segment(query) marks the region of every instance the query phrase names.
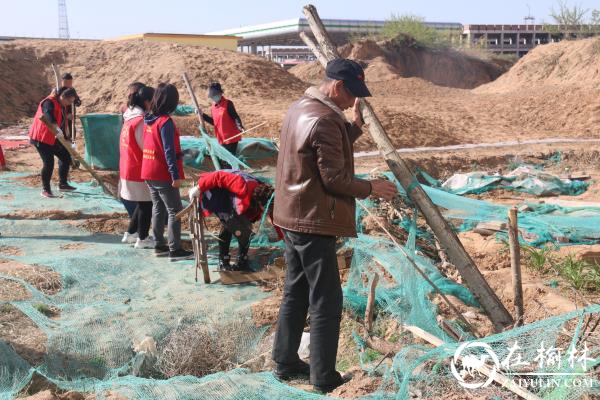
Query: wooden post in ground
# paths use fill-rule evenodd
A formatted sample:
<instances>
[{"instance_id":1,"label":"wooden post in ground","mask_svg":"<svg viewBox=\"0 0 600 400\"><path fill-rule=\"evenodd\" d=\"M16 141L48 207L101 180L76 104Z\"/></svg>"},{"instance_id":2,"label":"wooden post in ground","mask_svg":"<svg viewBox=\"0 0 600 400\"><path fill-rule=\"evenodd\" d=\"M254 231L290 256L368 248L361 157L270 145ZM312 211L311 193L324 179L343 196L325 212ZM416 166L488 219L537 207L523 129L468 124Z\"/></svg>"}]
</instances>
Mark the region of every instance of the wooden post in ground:
<instances>
[{"instance_id":1,"label":"wooden post in ground","mask_svg":"<svg viewBox=\"0 0 600 400\"><path fill-rule=\"evenodd\" d=\"M509 211L508 216L508 235L510 251L512 276L513 291L514 297L515 317L516 321L515 326L521 326L523 323L524 313L523 296L521 270L520 257L520 250L518 224L518 211L516 207L512 207Z\"/></svg>"},{"instance_id":2,"label":"wooden post in ground","mask_svg":"<svg viewBox=\"0 0 600 400\"><path fill-rule=\"evenodd\" d=\"M468 287L477 299L492 322L496 331L499 332L513 325L512 317L495 293L490 287L462 245L451 227L417 181L407 164L398 154L383 127L369 103L362 98L360 104L362 115L369 128L371 136L395 177L401 184L412 201L416 204L448 255L453 265L457 268ZM306 5L303 10L321 50L316 56L323 65L328 61L340 56L327 33L315 7L311 5ZM316 48L315 43L307 44L310 48ZM305 34L303 40L311 40Z\"/></svg>"},{"instance_id":3,"label":"wooden post in ground","mask_svg":"<svg viewBox=\"0 0 600 400\"><path fill-rule=\"evenodd\" d=\"M204 221L202 212L199 206L200 199L196 198L191 202L192 206L192 212L190 218L190 228L195 259L195 281L198 282L198 270L201 269L203 273L204 283L211 283L207 258L207 248L206 239L204 233Z\"/></svg>"},{"instance_id":4,"label":"wooden post in ground","mask_svg":"<svg viewBox=\"0 0 600 400\"><path fill-rule=\"evenodd\" d=\"M375 301L375 295L376 289L379 279L379 275L375 272L371 280L369 293L366 307L365 316L365 327L367 331L367 336L371 332L372 328L373 320L373 316Z\"/></svg>"}]
</instances>

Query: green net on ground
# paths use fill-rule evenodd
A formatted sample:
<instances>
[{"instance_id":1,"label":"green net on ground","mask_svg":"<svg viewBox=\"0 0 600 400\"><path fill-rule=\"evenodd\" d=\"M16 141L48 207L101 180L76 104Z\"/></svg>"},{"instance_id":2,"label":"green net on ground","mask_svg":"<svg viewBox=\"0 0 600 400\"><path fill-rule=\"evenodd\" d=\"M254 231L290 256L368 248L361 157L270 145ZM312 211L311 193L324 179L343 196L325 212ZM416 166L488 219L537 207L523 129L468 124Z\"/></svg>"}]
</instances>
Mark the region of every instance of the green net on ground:
<instances>
[{"instance_id":1,"label":"green net on ground","mask_svg":"<svg viewBox=\"0 0 600 400\"><path fill-rule=\"evenodd\" d=\"M254 326L248 306L267 295L253 285L227 286L194 282L192 262L166 263L146 252L123 245L117 235L91 234L69 221L14 219L5 214L0 220L0 244L18 248L20 252L4 256L8 261L48 268L60 275L61 289L55 293L47 293L22 278L0 272L0 283L20 284L30 295L20 300L0 301L0 310L25 315L45 339L45 352L36 356L18 354L14 347L0 339L0 398L12 398L30 381L33 373L42 375L61 388L93 393L99 398L113 398L115 394L133 399L315 399L323 396L297 389L276 380L270 372L254 373L236 367L257 355L260 341L264 338L266 328ZM478 305L470 291L440 274L432 260L419 253L415 240L426 233L416 229L416 211L410 218L397 223L408 232L408 239L401 248L383 238L365 235L346 241L345 246L353 250L352 266L344 291L344 306L358 315L364 314L369 279L376 271L383 279L376 290L377 313L388 315L400 324L414 325L444 340L445 344L436 349L423 345L407 345L393 357L393 364L364 363L366 370L384 376L379 390L365 399L387 399L431 398L448 390L463 391L447 365L460 344L439 326L437 307L432 300L433 289L410 265L413 260L444 294L452 295L474 308ZM507 350L517 340L525 358L534 356L541 337L548 345L565 347L584 330L587 317L600 313L600 306L595 306L481 339L502 359L507 356ZM39 197L39 190L19 185L16 175L0 175L0 210L9 215L26 205L32 209L44 207L81 210L97 214L113 213L120 206L93 185L78 185L78 190L53 203ZM208 351L202 360L228 352L227 371L197 377L171 370L179 363L152 363L152 347L140 350L141 343L151 337L160 356L168 349L176 354L173 336L189 330L203 334ZM593 234L598 225L595 216L575 214L566 209L534 210L522 216L521 225L544 238L559 234L582 240ZM506 220L507 207L471 199L424 186L434 203L444 209L444 213L464 228L479 221ZM575 399L598 392L598 379L592 379L592 387L530 389L543 399ZM252 246L270 247L267 219L263 216ZM493 385L482 389L481 396L488 398L507 395L507 391ZM58 317L46 316L40 304L58 310ZM590 343L590 356L600 359L599 346ZM452 327L465 338L472 338L458 323ZM215 269L216 257L209 257L210 270ZM222 348L226 338L233 344ZM553 366L542 371L556 372Z\"/></svg>"}]
</instances>

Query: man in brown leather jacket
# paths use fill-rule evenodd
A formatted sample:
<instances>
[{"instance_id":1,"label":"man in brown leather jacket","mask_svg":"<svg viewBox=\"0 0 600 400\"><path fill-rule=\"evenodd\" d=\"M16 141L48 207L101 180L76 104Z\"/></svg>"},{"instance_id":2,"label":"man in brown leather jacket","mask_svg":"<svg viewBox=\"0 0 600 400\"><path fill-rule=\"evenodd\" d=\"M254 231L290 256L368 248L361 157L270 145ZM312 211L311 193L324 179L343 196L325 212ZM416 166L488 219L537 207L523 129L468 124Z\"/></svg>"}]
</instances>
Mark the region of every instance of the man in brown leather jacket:
<instances>
[{"instance_id":1,"label":"man in brown leather jacket","mask_svg":"<svg viewBox=\"0 0 600 400\"><path fill-rule=\"evenodd\" d=\"M343 299L335 249L336 236L356 236L355 215L355 198L378 197L390 199L397 194L395 184L385 180L365 180L354 177L353 143L361 136L363 121L358 106L357 98L371 95L364 82L364 72L361 66L352 60L338 59L327 64L326 78L319 87L312 87L290 107L283 123L277 167L274 214L274 223L283 229L286 247L285 254L287 268L283 302L281 306L272 357L276 363L275 375L283 380L302 375L310 375L310 381L318 391L329 392L346 381L335 369ZM308 311L310 315L310 366L299 359L297 354ZM347 120L342 111L354 106L353 123Z\"/></svg>"}]
</instances>

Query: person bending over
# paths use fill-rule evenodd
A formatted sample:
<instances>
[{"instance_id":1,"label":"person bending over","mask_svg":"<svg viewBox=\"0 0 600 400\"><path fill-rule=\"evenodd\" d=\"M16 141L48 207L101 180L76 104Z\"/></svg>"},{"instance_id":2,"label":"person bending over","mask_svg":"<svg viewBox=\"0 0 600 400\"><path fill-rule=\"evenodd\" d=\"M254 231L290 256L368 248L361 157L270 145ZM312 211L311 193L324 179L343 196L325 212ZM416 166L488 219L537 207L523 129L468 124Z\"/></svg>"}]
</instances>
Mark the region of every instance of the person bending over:
<instances>
[{"instance_id":1,"label":"person bending over","mask_svg":"<svg viewBox=\"0 0 600 400\"><path fill-rule=\"evenodd\" d=\"M219 219L222 226L219 235L219 269L224 270L231 270L249 272L253 270L249 267L248 252L252 235L252 224L260 219L273 193L273 188L269 185L262 182L250 174L236 170L221 170L202 174L198 181L198 185L191 189L189 193L191 202L196 198L201 198L200 206L205 216L215 214ZM234 235L238 242L238 254L236 264L231 265L229 252L231 240ZM278 230L281 239L282 233Z\"/></svg>"}]
</instances>

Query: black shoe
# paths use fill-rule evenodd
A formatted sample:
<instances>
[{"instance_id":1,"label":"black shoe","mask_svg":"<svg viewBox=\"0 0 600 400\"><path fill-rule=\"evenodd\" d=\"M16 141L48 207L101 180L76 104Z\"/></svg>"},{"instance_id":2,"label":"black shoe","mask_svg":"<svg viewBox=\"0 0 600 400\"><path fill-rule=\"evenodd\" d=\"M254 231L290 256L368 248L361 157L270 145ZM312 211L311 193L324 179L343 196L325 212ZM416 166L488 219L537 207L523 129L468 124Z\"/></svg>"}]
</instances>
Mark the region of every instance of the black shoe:
<instances>
[{"instance_id":1,"label":"black shoe","mask_svg":"<svg viewBox=\"0 0 600 400\"><path fill-rule=\"evenodd\" d=\"M224 256L219 258L219 270L222 271L230 271L232 267L231 268L230 260L230 256Z\"/></svg>"},{"instance_id":2,"label":"black shoe","mask_svg":"<svg viewBox=\"0 0 600 400\"><path fill-rule=\"evenodd\" d=\"M169 258L171 262L176 261L194 259L194 254L192 251L188 251L180 248L180 249L174 251L170 251L169 254Z\"/></svg>"},{"instance_id":3,"label":"black shoe","mask_svg":"<svg viewBox=\"0 0 600 400\"><path fill-rule=\"evenodd\" d=\"M72 186L67 183L61 183L63 184L59 184L59 191L63 192L68 191L74 191L78 188Z\"/></svg>"},{"instance_id":4,"label":"black shoe","mask_svg":"<svg viewBox=\"0 0 600 400\"><path fill-rule=\"evenodd\" d=\"M276 368L273 373L277 379L284 381L288 381L294 379L309 379L310 375L310 365L300 359L296 364L292 366L277 364Z\"/></svg>"},{"instance_id":5,"label":"black shoe","mask_svg":"<svg viewBox=\"0 0 600 400\"><path fill-rule=\"evenodd\" d=\"M154 248L154 255L157 257L165 257L169 255L170 251L168 246L164 245L156 245Z\"/></svg>"},{"instance_id":6,"label":"black shoe","mask_svg":"<svg viewBox=\"0 0 600 400\"><path fill-rule=\"evenodd\" d=\"M322 393L329 393L336 389L338 387L348 382L352 379L352 375L348 374L342 375L338 373L338 380L337 380L332 383L320 385L314 384L316 385L313 385L314 390L315 390Z\"/></svg>"},{"instance_id":7,"label":"black shoe","mask_svg":"<svg viewBox=\"0 0 600 400\"><path fill-rule=\"evenodd\" d=\"M246 255L242 257L238 257L237 263L233 266L232 265L232 269L233 271L244 272L254 272L250 267L249 261Z\"/></svg>"}]
</instances>

